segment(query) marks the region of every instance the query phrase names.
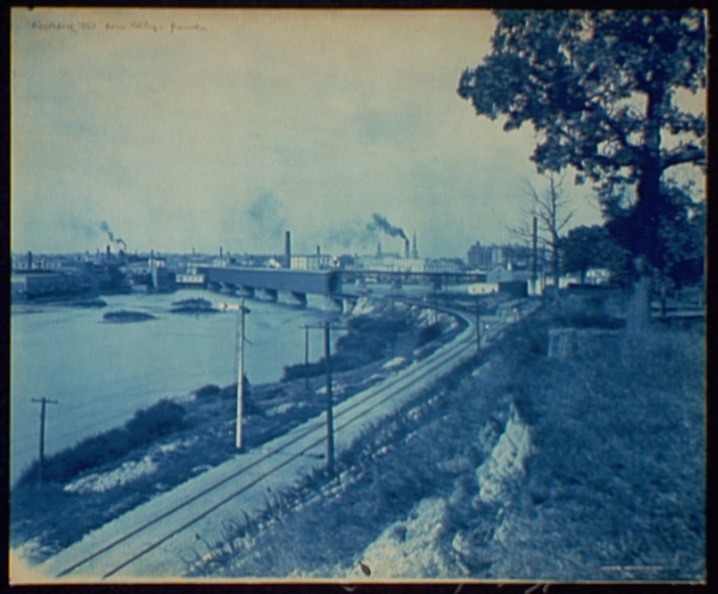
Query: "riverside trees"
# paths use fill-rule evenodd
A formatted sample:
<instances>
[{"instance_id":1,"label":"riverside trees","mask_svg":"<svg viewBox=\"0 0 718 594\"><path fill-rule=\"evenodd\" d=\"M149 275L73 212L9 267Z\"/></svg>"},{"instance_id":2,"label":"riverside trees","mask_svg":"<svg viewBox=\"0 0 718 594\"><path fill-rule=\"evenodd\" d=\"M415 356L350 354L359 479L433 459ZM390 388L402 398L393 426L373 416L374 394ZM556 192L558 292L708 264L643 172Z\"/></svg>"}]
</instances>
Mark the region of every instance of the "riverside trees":
<instances>
[{"instance_id":1,"label":"riverside trees","mask_svg":"<svg viewBox=\"0 0 718 594\"><path fill-rule=\"evenodd\" d=\"M571 165L577 171L576 183L594 182L611 233L633 256L634 289L628 327L639 331L649 321L651 281L655 270L660 267L670 226L692 207L676 200L675 183L668 175L680 165L706 166L706 115L685 110L677 99L678 92L697 93L706 87L706 16L701 11L568 11L497 11L498 23L492 39L493 50L478 67L462 72L457 93L472 103L477 113L492 119L505 115L504 130L511 131L530 121L540 137L532 158L540 172L559 171Z\"/></svg>"}]
</instances>

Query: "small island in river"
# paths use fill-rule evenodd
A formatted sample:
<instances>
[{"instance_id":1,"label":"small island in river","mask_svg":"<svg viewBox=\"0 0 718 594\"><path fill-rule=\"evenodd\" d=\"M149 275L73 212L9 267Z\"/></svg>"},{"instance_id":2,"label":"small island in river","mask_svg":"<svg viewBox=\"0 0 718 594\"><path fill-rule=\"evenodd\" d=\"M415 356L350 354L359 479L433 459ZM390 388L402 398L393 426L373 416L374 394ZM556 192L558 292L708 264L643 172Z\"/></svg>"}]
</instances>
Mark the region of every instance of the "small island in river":
<instances>
[{"instance_id":1,"label":"small island in river","mask_svg":"<svg viewBox=\"0 0 718 594\"><path fill-rule=\"evenodd\" d=\"M103 320L107 322L120 323L138 322L156 319L156 317L148 313L125 310L106 312L103 316Z\"/></svg>"},{"instance_id":2,"label":"small island in river","mask_svg":"<svg viewBox=\"0 0 718 594\"><path fill-rule=\"evenodd\" d=\"M212 303L208 300L200 298L191 298L178 301L172 303L171 313L215 313L219 311L218 309L212 307Z\"/></svg>"}]
</instances>

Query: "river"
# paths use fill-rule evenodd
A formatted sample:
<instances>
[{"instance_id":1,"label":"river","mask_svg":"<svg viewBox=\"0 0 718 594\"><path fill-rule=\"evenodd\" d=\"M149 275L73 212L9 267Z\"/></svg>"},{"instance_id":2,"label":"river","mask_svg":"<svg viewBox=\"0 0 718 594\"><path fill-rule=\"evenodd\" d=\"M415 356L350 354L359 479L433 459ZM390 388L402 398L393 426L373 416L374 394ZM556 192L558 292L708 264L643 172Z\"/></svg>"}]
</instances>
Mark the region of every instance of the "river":
<instances>
[{"instance_id":1,"label":"river","mask_svg":"<svg viewBox=\"0 0 718 594\"><path fill-rule=\"evenodd\" d=\"M83 438L122 424L138 409L146 407L163 398L186 395L205 384L224 386L237 382L237 312L197 315L168 313L173 301L201 297L215 303L240 303L239 297L196 290L184 290L171 294L138 294L103 296L109 307L84 309L57 305L13 305L11 317L11 477L11 483L39 454L40 404L32 401L46 398L58 404L46 404L45 451L47 455L72 445ZM269 383L282 377L284 365L304 361L304 325L318 323L337 317L337 313L314 307L310 297L310 308L248 299L245 304L251 311L246 317L245 373L252 384ZM121 309L144 312L157 316L154 320L130 323L110 323L103 321L103 313ZM309 349L310 361L320 359L324 347L320 332L310 332Z\"/></svg>"}]
</instances>

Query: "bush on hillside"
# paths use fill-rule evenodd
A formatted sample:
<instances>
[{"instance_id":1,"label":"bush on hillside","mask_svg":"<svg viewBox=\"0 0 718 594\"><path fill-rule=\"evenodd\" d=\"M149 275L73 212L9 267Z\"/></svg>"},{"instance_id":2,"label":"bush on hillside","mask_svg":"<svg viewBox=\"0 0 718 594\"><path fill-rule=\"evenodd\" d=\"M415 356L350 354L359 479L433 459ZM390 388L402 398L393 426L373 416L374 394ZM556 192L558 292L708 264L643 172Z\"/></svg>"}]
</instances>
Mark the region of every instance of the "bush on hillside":
<instances>
[{"instance_id":1,"label":"bush on hillside","mask_svg":"<svg viewBox=\"0 0 718 594\"><path fill-rule=\"evenodd\" d=\"M336 372L353 370L386 356L388 346L398 333L406 331L408 327L405 318L393 320L366 315L352 318L347 322L349 333L342 336L336 341L336 352L331 356L332 368ZM318 362L303 364L288 365L284 367L284 374L281 381L286 382L300 379L320 376L326 373L326 366L325 359L321 358Z\"/></svg>"},{"instance_id":2,"label":"bush on hillside","mask_svg":"<svg viewBox=\"0 0 718 594\"><path fill-rule=\"evenodd\" d=\"M421 329L418 336L417 341L417 347L420 347L436 339L441 335L443 326L441 322L437 322Z\"/></svg>"},{"instance_id":3,"label":"bush on hillside","mask_svg":"<svg viewBox=\"0 0 718 594\"><path fill-rule=\"evenodd\" d=\"M143 444L182 428L185 413L185 409L178 404L169 400L163 399L156 404L146 409L137 411L132 419L126 423L125 427L130 437L131 442L137 445Z\"/></svg>"},{"instance_id":4,"label":"bush on hillside","mask_svg":"<svg viewBox=\"0 0 718 594\"><path fill-rule=\"evenodd\" d=\"M221 392L221 388L219 386L212 384L206 385L198 389L194 393L197 398L204 398L216 396Z\"/></svg>"},{"instance_id":5,"label":"bush on hillside","mask_svg":"<svg viewBox=\"0 0 718 594\"><path fill-rule=\"evenodd\" d=\"M167 400L162 400L156 404L137 412L124 426L86 438L74 446L46 458L43 470L43 480L50 482L65 483L72 480L84 472L111 462L115 462L128 454L134 449L151 442L159 437L167 435L184 427L185 409L177 403ZM37 481L39 473L39 462L35 461L18 481L19 487Z\"/></svg>"},{"instance_id":6,"label":"bush on hillside","mask_svg":"<svg viewBox=\"0 0 718 594\"><path fill-rule=\"evenodd\" d=\"M361 355L369 361L380 359L384 354L387 341L386 337L379 337L381 336L361 332L363 333L351 333L341 337L337 342L337 350L340 355L350 353L354 355L357 354Z\"/></svg>"},{"instance_id":7,"label":"bush on hillside","mask_svg":"<svg viewBox=\"0 0 718 594\"><path fill-rule=\"evenodd\" d=\"M405 332L408 328L406 320L403 316L397 319L386 317L377 318L369 315L364 315L351 318L347 323L348 327L352 330L362 333L377 335L390 335L393 333Z\"/></svg>"}]
</instances>

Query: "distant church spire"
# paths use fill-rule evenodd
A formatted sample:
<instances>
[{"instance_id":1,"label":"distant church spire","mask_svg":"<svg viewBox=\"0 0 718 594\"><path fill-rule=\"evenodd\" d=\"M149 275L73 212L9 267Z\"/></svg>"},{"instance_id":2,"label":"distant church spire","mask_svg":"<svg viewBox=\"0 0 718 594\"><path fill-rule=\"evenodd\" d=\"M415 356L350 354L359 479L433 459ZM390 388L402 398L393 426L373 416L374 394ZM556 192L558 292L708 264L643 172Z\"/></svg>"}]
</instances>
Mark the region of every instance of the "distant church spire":
<instances>
[{"instance_id":1,"label":"distant church spire","mask_svg":"<svg viewBox=\"0 0 718 594\"><path fill-rule=\"evenodd\" d=\"M380 240L377 244L377 250L376 254L377 258L381 258L382 256L382 252L381 243Z\"/></svg>"}]
</instances>

